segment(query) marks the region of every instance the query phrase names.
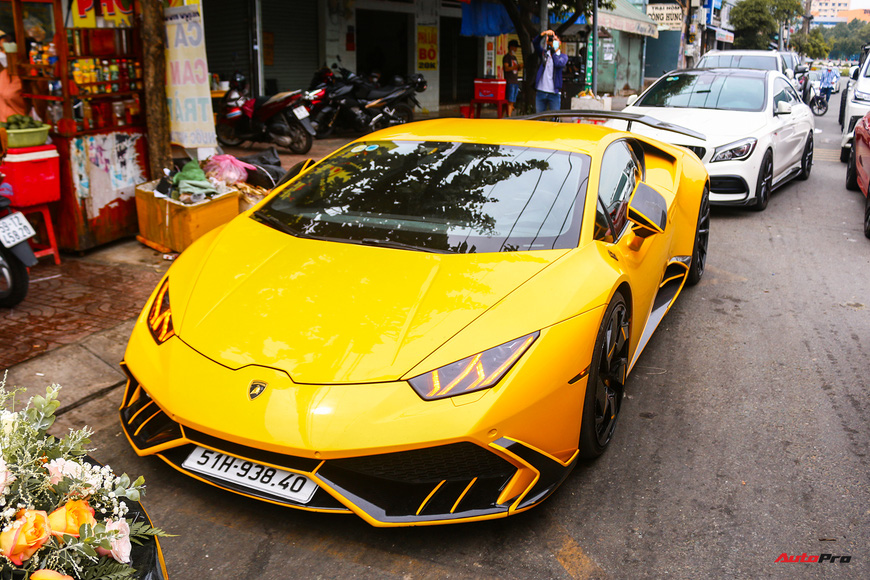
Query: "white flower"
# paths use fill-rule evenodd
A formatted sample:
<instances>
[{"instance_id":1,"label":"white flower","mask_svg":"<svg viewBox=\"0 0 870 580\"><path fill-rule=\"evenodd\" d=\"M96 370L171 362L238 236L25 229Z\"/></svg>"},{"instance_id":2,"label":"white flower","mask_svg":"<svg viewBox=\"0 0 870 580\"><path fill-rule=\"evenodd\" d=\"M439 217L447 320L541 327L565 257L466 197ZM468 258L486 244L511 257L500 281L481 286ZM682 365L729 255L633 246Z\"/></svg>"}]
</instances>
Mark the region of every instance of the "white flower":
<instances>
[{"instance_id":1,"label":"white flower","mask_svg":"<svg viewBox=\"0 0 870 580\"><path fill-rule=\"evenodd\" d=\"M123 519L116 521L109 519L105 525L107 531L114 531L119 532L111 542L111 551L100 547L95 548L101 556L110 556L117 561L123 563L130 563L131 542L129 538L130 534L129 524Z\"/></svg>"},{"instance_id":2,"label":"white flower","mask_svg":"<svg viewBox=\"0 0 870 580\"><path fill-rule=\"evenodd\" d=\"M0 416L0 424L2 427L3 432L7 435L11 435L15 427L16 422L18 417L18 413L6 411L5 408Z\"/></svg>"},{"instance_id":3,"label":"white flower","mask_svg":"<svg viewBox=\"0 0 870 580\"><path fill-rule=\"evenodd\" d=\"M61 481L64 477L68 477L72 479L81 479L84 469L82 465L75 461L62 458L58 458L49 462L46 467L50 475L50 484L54 485Z\"/></svg>"},{"instance_id":4,"label":"white flower","mask_svg":"<svg viewBox=\"0 0 870 580\"><path fill-rule=\"evenodd\" d=\"M0 495L4 495L9 486L16 480L15 476L8 469L6 461L0 456Z\"/></svg>"}]
</instances>

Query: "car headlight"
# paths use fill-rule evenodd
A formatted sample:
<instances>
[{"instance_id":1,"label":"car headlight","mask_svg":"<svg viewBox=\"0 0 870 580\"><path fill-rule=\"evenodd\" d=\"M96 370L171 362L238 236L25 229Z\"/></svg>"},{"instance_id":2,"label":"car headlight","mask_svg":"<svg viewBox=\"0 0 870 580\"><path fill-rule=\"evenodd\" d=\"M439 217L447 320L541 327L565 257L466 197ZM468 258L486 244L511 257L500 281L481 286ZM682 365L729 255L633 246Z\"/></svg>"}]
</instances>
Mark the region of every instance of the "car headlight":
<instances>
[{"instance_id":1,"label":"car headlight","mask_svg":"<svg viewBox=\"0 0 870 580\"><path fill-rule=\"evenodd\" d=\"M853 101L861 101L870 102L870 93L861 91L855 90L853 94Z\"/></svg>"},{"instance_id":2,"label":"car headlight","mask_svg":"<svg viewBox=\"0 0 870 580\"><path fill-rule=\"evenodd\" d=\"M742 160L747 159L752 153L757 143L757 139L753 138L747 138L716 148L713 155L711 162Z\"/></svg>"},{"instance_id":3,"label":"car headlight","mask_svg":"<svg viewBox=\"0 0 870 580\"><path fill-rule=\"evenodd\" d=\"M409 382L416 392L425 400L434 400L472 392L492 387L509 371L514 364L539 336L538 331L511 341L410 379Z\"/></svg>"},{"instance_id":4,"label":"car headlight","mask_svg":"<svg viewBox=\"0 0 870 580\"><path fill-rule=\"evenodd\" d=\"M153 303L149 311L147 318L147 324L152 336L157 343L161 344L167 340L175 334L172 321L167 278L162 283L157 292Z\"/></svg>"}]
</instances>

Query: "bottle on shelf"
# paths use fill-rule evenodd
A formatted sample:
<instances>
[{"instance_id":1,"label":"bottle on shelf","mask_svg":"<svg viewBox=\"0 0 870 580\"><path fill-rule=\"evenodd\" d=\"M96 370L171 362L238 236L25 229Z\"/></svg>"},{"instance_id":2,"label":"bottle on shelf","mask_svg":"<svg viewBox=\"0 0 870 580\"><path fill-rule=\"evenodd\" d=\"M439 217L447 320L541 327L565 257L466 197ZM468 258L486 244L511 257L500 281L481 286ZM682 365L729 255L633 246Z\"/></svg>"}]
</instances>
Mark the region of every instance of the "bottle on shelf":
<instances>
[{"instance_id":1,"label":"bottle on shelf","mask_svg":"<svg viewBox=\"0 0 870 580\"><path fill-rule=\"evenodd\" d=\"M94 128L93 117L93 112L90 104L88 100L82 100L82 112L83 126L85 130Z\"/></svg>"}]
</instances>

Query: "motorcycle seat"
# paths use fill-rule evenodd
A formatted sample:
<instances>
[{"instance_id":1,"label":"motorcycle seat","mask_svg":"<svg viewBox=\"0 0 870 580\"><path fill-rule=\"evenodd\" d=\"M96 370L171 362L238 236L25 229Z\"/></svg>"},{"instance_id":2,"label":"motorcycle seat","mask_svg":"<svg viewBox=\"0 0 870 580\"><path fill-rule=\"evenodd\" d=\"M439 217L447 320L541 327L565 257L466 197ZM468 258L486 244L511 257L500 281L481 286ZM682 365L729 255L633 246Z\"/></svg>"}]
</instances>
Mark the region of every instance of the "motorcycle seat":
<instances>
[{"instance_id":1,"label":"motorcycle seat","mask_svg":"<svg viewBox=\"0 0 870 580\"><path fill-rule=\"evenodd\" d=\"M260 96L256 97L253 110L256 111L260 108L271 99L271 96L265 95Z\"/></svg>"},{"instance_id":2,"label":"motorcycle seat","mask_svg":"<svg viewBox=\"0 0 870 580\"><path fill-rule=\"evenodd\" d=\"M396 87L389 86L387 87L375 88L370 91L366 97L368 100L373 100L385 97L395 91Z\"/></svg>"}]
</instances>

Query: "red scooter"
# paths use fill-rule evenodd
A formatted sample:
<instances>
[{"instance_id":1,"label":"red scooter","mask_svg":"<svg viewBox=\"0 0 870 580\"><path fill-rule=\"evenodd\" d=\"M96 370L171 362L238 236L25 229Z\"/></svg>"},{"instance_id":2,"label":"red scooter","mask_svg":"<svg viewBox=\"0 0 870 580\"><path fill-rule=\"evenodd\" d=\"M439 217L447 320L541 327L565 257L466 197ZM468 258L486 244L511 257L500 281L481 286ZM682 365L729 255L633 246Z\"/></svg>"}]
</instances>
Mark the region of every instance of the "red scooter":
<instances>
[{"instance_id":1,"label":"red scooter","mask_svg":"<svg viewBox=\"0 0 870 580\"><path fill-rule=\"evenodd\" d=\"M246 141L271 143L287 148L295 154L305 154L311 149L315 132L311 124L306 103L306 93L300 90L285 92L270 96L249 97L247 93L247 82L243 74L236 73L231 82L231 87L222 102L216 125L217 141L226 146L237 146Z\"/></svg>"}]
</instances>

